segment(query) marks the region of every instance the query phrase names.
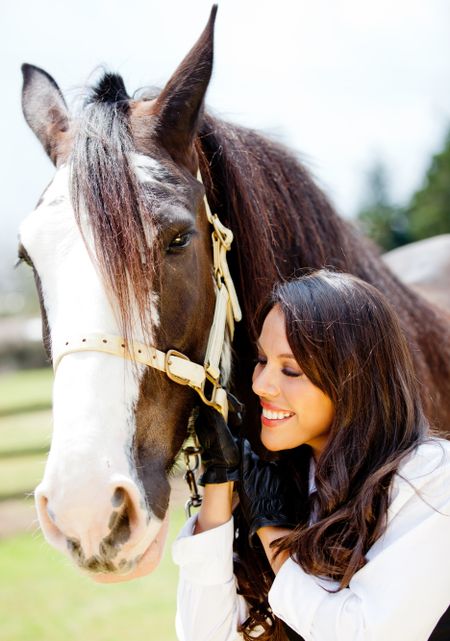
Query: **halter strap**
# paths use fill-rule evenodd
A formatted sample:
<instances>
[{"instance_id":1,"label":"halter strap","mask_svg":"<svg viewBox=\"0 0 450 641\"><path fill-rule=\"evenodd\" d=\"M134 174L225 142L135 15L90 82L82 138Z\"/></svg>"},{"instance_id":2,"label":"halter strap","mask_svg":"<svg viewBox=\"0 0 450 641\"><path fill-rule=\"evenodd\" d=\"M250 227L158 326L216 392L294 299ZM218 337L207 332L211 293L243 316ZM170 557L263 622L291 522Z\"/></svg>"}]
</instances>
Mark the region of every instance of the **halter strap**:
<instances>
[{"instance_id":1,"label":"halter strap","mask_svg":"<svg viewBox=\"0 0 450 641\"><path fill-rule=\"evenodd\" d=\"M222 224L216 214L212 214L205 194L204 203L208 220L212 226L213 264L216 289L216 304L203 365L193 362L185 355L173 349L163 352L152 346L137 342L127 343L123 337L107 334L93 334L89 333L66 338L63 344L53 346L54 359L53 366L55 373L63 357L69 353L93 351L107 353L149 366L164 372L173 381L183 385L187 385L196 391L204 403L215 408L227 419L228 409L227 394L220 381L221 374L220 363L227 325L231 340L234 333L234 323L242 319L242 315L233 281L227 264L226 253L230 250L233 237L232 231ZM201 183L201 176L199 171L197 177Z\"/></svg>"}]
</instances>

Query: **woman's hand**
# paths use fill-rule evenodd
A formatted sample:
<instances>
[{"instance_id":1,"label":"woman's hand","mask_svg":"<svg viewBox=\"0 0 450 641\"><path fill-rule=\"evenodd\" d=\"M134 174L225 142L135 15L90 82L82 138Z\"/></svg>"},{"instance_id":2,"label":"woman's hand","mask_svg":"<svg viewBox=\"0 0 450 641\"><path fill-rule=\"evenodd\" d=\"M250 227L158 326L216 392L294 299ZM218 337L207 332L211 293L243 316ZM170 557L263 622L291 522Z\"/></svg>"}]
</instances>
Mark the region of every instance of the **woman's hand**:
<instances>
[{"instance_id":1,"label":"woman's hand","mask_svg":"<svg viewBox=\"0 0 450 641\"><path fill-rule=\"evenodd\" d=\"M262 528L273 526L292 529L295 525L293 517L293 507L290 503L289 496L289 489L281 474L277 463L264 461L252 450L249 442L243 438L241 452L241 478L238 487L241 510L243 515L249 526L249 539L251 546L255 535Z\"/></svg>"},{"instance_id":2,"label":"woman's hand","mask_svg":"<svg viewBox=\"0 0 450 641\"><path fill-rule=\"evenodd\" d=\"M195 422L195 430L202 449L202 460L204 472L198 482L205 487L201 507L194 530L195 534L217 527L229 521L232 514L233 482L239 479L240 450L237 443L222 415L214 409L202 404ZM233 396L229 395L230 422L235 427L240 424L243 407Z\"/></svg>"},{"instance_id":3,"label":"woman's hand","mask_svg":"<svg viewBox=\"0 0 450 641\"><path fill-rule=\"evenodd\" d=\"M219 484L239 480L239 470L240 454L238 445L222 415L217 410L203 404L199 408L199 412L195 422L195 430L202 449L202 460L204 471L198 483L205 486L209 484Z\"/></svg>"}]
</instances>

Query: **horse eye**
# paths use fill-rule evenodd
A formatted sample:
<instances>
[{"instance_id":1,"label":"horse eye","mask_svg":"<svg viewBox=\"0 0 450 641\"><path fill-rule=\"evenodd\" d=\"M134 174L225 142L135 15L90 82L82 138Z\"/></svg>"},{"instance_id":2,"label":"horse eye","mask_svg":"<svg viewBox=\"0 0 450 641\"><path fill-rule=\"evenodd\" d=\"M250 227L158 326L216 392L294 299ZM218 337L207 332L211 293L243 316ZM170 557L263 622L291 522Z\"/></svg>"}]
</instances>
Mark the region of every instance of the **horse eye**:
<instances>
[{"instance_id":1,"label":"horse eye","mask_svg":"<svg viewBox=\"0 0 450 641\"><path fill-rule=\"evenodd\" d=\"M14 266L17 267L22 263L24 263L30 266L33 266L32 262L28 254L24 248L22 244L20 244L18 250L18 257L17 261Z\"/></svg>"},{"instance_id":2,"label":"horse eye","mask_svg":"<svg viewBox=\"0 0 450 641\"><path fill-rule=\"evenodd\" d=\"M171 250L183 249L189 245L192 237L192 232L188 232L180 234L176 235L169 245L168 249Z\"/></svg>"}]
</instances>

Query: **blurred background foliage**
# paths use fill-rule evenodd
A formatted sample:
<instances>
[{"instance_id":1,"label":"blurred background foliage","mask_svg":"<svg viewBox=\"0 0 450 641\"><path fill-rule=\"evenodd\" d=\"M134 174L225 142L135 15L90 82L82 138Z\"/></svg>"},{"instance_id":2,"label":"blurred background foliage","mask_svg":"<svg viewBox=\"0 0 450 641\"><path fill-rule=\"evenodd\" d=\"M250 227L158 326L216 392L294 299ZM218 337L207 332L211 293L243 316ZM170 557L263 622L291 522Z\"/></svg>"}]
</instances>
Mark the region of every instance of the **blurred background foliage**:
<instances>
[{"instance_id":1,"label":"blurred background foliage","mask_svg":"<svg viewBox=\"0 0 450 641\"><path fill-rule=\"evenodd\" d=\"M450 233L450 130L449 128L441 150L432 157L420 188L414 193L406 204L399 205L392 202L389 191L389 176L386 166L381 160L377 160L367 173L367 181L363 203L357 216L357 220L363 231L367 235L384 250L388 251L406 244L441 234Z\"/></svg>"}]
</instances>

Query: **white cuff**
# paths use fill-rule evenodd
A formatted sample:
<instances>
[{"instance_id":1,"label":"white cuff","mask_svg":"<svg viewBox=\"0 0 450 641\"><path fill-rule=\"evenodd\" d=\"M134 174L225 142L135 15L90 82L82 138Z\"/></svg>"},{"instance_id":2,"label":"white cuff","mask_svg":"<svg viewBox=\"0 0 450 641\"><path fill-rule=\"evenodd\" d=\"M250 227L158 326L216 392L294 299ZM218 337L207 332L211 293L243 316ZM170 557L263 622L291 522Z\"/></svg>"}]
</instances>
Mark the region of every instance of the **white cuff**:
<instances>
[{"instance_id":1,"label":"white cuff","mask_svg":"<svg viewBox=\"0 0 450 641\"><path fill-rule=\"evenodd\" d=\"M225 584L233 579L233 556L232 549L234 533L234 522L232 518L224 524L193 536L193 531L197 518L196 514L186 522L172 546L172 556L175 563L180 566L180 577L192 583L203 585L210 585Z\"/></svg>"},{"instance_id":2,"label":"white cuff","mask_svg":"<svg viewBox=\"0 0 450 641\"><path fill-rule=\"evenodd\" d=\"M269 603L275 615L286 623L299 634L306 638L310 638L314 617L321 603L329 593L319 584L318 580L304 572L302 568L289 557L283 564L277 574L268 595ZM330 582L331 589L334 583Z\"/></svg>"}]
</instances>

